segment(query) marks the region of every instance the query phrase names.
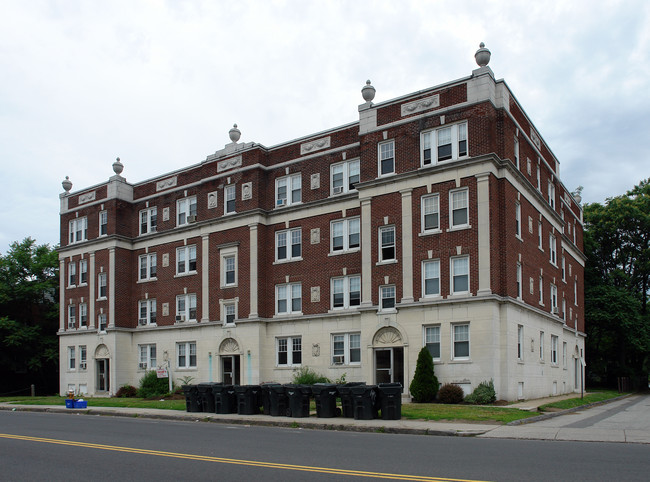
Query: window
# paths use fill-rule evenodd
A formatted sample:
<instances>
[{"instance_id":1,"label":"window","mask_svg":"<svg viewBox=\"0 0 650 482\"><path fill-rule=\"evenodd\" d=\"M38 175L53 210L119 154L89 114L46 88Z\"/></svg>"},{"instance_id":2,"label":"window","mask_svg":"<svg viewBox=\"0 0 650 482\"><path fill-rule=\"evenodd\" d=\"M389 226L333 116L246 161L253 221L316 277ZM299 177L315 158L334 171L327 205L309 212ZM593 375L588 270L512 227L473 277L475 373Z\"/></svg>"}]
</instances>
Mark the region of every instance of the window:
<instances>
[{"instance_id":1,"label":"window","mask_svg":"<svg viewBox=\"0 0 650 482\"><path fill-rule=\"evenodd\" d=\"M360 276L346 276L348 277L334 278L331 280L332 294L332 309L343 308L348 308L360 305L361 287Z\"/></svg>"},{"instance_id":2,"label":"window","mask_svg":"<svg viewBox=\"0 0 650 482\"><path fill-rule=\"evenodd\" d=\"M288 284L276 285L276 314L283 314L300 313L302 309L302 287L301 283L292 283Z\"/></svg>"},{"instance_id":3,"label":"window","mask_svg":"<svg viewBox=\"0 0 650 482\"><path fill-rule=\"evenodd\" d=\"M550 263L554 265L555 266L557 266L557 247L556 238L553 234L549 234L549 243L550 259Z\"/></svg>"},{"instance_id":4,"label":"window","mask_svg":"<svg viewBox=\"0 0 650 482\"><path fill-rule=\"evenodd\" d=\"M462 123L421 133L421 161L423 166L434 164L442 161L459 159L468 155L467 142L467 123Z\"/></svg>"},{"instance_id":5,"label":"window","mask_svg":"<svg viewBox=\"0 0 650 482\"><path fill-rule=\"evenodd\" d=\"M69 222L69 244L85 241L87 240L87 220L86 216L81 218L77 218Z\"/></svg>"},{"instance_id":6,"label":"window","mask_svg":"<svg viewBox=\"0 0 650 482\"><path fill-rule=\"evenodd\" d=\"M523 325L518 325L517 351L517 359L521 361L522 359L523 361L524 351L524 329Z\"/></svg>"},{"instance_id":7,"label":"window","mask_svg":"<svg viewBox=\"0 0 650 482\"><path fill-rule=\"evenodd\" d=\"M107 230L108 220L107 211L101 211L99 214L99 234L100 236L107 235Z\"/></svg>"},{"instance_id":8,"label":"window","mask_svg":"<svg viewBox=\"0 0 650 482\"><path fill-rule=\"evenodd\" d=\"M561 257L561 271L562 281L565 282L566 282L566 262L565 257L563 254Z\"/></svg>"},{"instance_id":9,"label":"window","mask_svg":"<svg viewBox=\"0 0 650 482\"><path fill-rule=\"evenodd\" d=\"M229 247L220 249L220 265L221 269L220 278L220 284L222 288L237 286L238 283L237 268L238 247Z\"/></svg>"},{"instance_id":10,"label":"window","mask_svg":"<svg viewBox=\"0 0 650 482\"><path fill-rule=\"evenodd\" d=\"M224 214L234 213L236 209L236 185L227 185L224 190L224 196L225 200L224 205Z\"/></svg>"},{"instance_id":11,"label":"window","mask_svg":"<svg viewBox=\"0 0 650 482\"><path fill-rule=\"evenodd\" d=\"M188 320L192 321L196 321L197 317L197 299L196 294L185 294L176 296L176 322L183 322Z\"/></svg>"},{"instance_id":12,"label":"window","mask_svg":"<svg viewBox=\"0 0 650 482\"><path fill-rule=\"evenodd\" d=\"M563 359L563 366L566 370L567 366L567 343L565 342L563 342L563 353L562 351Z\"/></svg>"},{"instance_id":13,"label":"window","mask_svg":"<svg viewBox=\"0 0 650 482\"><path fill-rule=\"evenodd\" d=\"M543 361L544 359L544 332L542 331L540 331L539 340L539 355L540 361Z\"/></svg>"},{"instance_id":14,"label":"window","mask_svg":"<svg viewBox=\"0 0 650 482\"><path fill-rule=\"evenodd\" d=\"M515 233L518 238L521 238L521 206L519 202L515 203Z\"/></svg>"},{"instance_id":15,"label":"window","mask_svg":"<svg viewBox=\"0 0 650 482\"><path fill-rule=\"evenodd\" d=\"M87 304L83 303L79 305L79 326L82 327L86 327L88 322L87 313Z\"/></svg>"},{"instance_id":16,"label":"window","mask_svg":"<svg viewBox=\"0 0 650 482\"><path fill-rule=\"evenodd\" d=\"M545 304L543 302L543 279L540 275L539 280L539 304L541 305Z\"/></svg>"},{"instance_id":17,"label":"window","mask_svg":"<svg viewBox=\"0 0 650 482\"><path fill-rule=\"evenodd\" d=\"M424 328L424 338L425 338L424 342L429 352L434 360L440 360L440 326L429 326Z\"/></svg>"},{"instance_id":18,"label":"window","mask_svg":"<svg viewBox=\"0 0 650 482\"><path fill-rule=\"evenodd\" d=\"M276 261L286 261L302 259L301 242L301 227L289 230L281 231L276 232Z\"/></svg>"},{"instance_id":19,"label":"window","mask_svg":"<svg viewBox=\"0 0 650 482\"><path fill-rule=\"evenodd\" d=\"M519 143L517 138L515 136L514 141L514 159L516 167L519 169L520 165L519 147Z\"/></svg>"},{"instance_id":20,"label":"window","mask_svg":"<svg viewBox=\"0 0 650 482\"><path fill-rule=\"evenodd\" d=\"M551 312L554 314L558 314L558 300L557 287L551 283L550 288L551 308Z\"/></svg>"},{"instance_id":21,"label":"window","mask_svg":"<svg viewBox=\"0 0 650 482\"><path fill-rule=\"evenodd\" d=\"M390 141L379 144L379 172L380 176L392 174L395 172L394 145L394 141Z\"/></svg>"},{"instance_id":22,"label":"window","mask_svg":"<svg viewBox=\"0 0 650 482\"><path fill-rule=\"evenodd\" d=\"M76 285L76 263L71 261L68 265L68 286L71 287Z\"/></svg>"},{"instance_id":23,"label":"window","mask_svg":"<svg viewBox=\"0 0 650 482\"><path fill-rule=\"evenodd\" d=\"M577 276L574 281L574 305L576 306L578 305L577 301L578 301L577 297L578 293L577 280Z\"/></svg>"},{"instance_id":24,"label":"window","mask_svg":"<svg viewBox=\"0 0 650 482\"><path fill-rule=\"evenodd\" d=\"M542 230L542 222L539 222L538 225L538 248L543 251L542 236L543 231Z\"/></svg>"},{"instance_id":25,"label":"window","mask_svg":"<svg viewBox=\"0 0 650 482\"><path fill-rule=\"evenodd\" d=\"M196 248L195 244L190 246L186 246L180 247L176 249L177 267L177 275L186 274L196 272L197 263L196 262Z\"/></svg>"},{"instance_id":26,"label":"window","mask_svg":"<svg viewBox=\"0 0 650 482\"><path fill-rule=\"evenodd\" d=\"M379 262L391 261L395 260L396 253L395 242L395 226L382 226L379 230L380 245L379 258Z\"/></svg>"},{"instance_id":27,"label":"window","mask_svg":"<svg viewBox=\"0 0 650 482\"><path fill-rule=\"evenodd\" d=\"M75 370L76 368L76 350L74 346L70 346L72 347L68 347L68 366L69 370Z\"/></svg>"},{"instance_id":28,"label":"window","mask_svg":"<svg viewBox=\"0 0 650 482\"><path fill-rule=\"evenodd\" d=\"M438 260L423 261L423 297L432 296L440 296L440 261Z\"/></svg>"},{"instance_id":29,"label":"window","mask_svg":"<svg viewBox=\"0 0 650 482\"><path fill-rule=\"evenodd\" d=\"M467 293L469 292L469 258L467 256L463 257L451 258L452 286L452 294Z\"/></svg>"},{"instance_id":30,"label":"window","mask_svg":"<svg viewBox=\"0 0 650 482\"><path fill-rule=\"evenodd\" d=\"M223 316L224 324L229 325L234 325L236 318L236 302L223 302Z\"/></svg>"},{"instance_id":31,"label":"window","mask_svg":"<svg viewBox=\"0 0 650 482\"><path fill-rule=\"evenodd\" d=\"M440 227L439 202L439 197L438 193L433 195L423 196L421 201L422 219L421 221L422 225L422 232L435 231L439 231Z\"/></svg>"},{"instance_id":32,"label":"window","mask_svg":"<svg viewBox=\"0 0 650 482\"><path fill-rule=\"evenodd\" d=\"M381 310L392 309L395 307L396 299L396 294L395 285L384 286L380 287L380 304Z\"/></svg>"},{"instance_id":33,"label":"window","mask_svg":"<svg viewBox=\"0 0 650 482\"><path fill-rule=\"evenodd\" d=\"M105 273L99 273L98 276L98 299L106 299L107 295L107 274Z\"/></svg>"},{"instance_id":34,"label":"window","mask_svg":"<svg viewBox=\"0 0 650 482\"><path fill-rule=\"evenodd\" d=\"M466 189L455 191L450 191L450 212L451 228L465 227L469 226L468 205L468 190Z\"/></svg>"},{"instance_id":35,"label":"window","mask_svg":"<svg viewBox=\"0 0 650 482\"><path fill-rule=\"evenodd\" d=\"M82 371L87 369L87 347L84 345L80 345L79 348L79 367Z\"/></svg>"},{"instance_id":36,"label":"window","mask_svg":"<svg viewBox=\"0 0 650 482\"><path fill-rule=\"evenodd\" d=\"M558 363L558 337L554 335L551 335L551 363L555 365L559 364Z\"/></svg>"},{"instance_id":37,"label":"window","mask_svg":"<svg viewBox=\"0 0 650 482\"><path fill-rule=\"evenodd\" d=\"M150 254L141 255L139 258L139 279L140 281L152 279L156 279L157 273L157 257L156 253L148 253Z\"/></svg>"},{"instance_id":38,"label":"window","mask_svg":"<svg viewBox=\"0 0 650 482\"><path fill-rule=\"evenodd\" d=\"M563 298L562 303L562 318L564 321L565 324L566 322L566 300L567 299Z\"/></svg>"},{"instance_id":39,"label":"window","mask_svg":"<svg viewBox=\"0 0 650 482\"><path fill-rule=\"evenodd\" d=\"M340 365L359 364L361 360L360 337L360 333L347 333L343 334L336 334L332 335L332 365Z\"/></svg>"},{"instance_id":40,"label":"window","mask_svg":"<svg viewBox=\"0 0 650 482\"><path fill-rule=\"evenodd\" d=\"M83 285L87 284L88 264L86 259L81 259L79 262L79 285Z\"/></svg>"},{"instance_id":41,"label":"window","mask_svg":"<svg viewBox=\"0 0 650 482\"><path fill-rule=\"evenodd\" d=\"M539 164L539 160L538 158L538 163L536 176L537 186L538 191L541 191L541 172Z\"/></svg>"},{"instance_id":42,"label":"window","mask_svg":"<svg viewBox=\"0 0 650 482\"><path fill-rule=\"evenodd\" d=\"M177 201L177 226L183 226L196 221L197 211L197 200L196 196L192 196Z\"/></svg>"},{"instance_id":43,"label":"window","mask_svg":"<svg viewBox=\"0 0 650 482\"><path fill-rule=\"evenodd\" d=\"M517 263L517 268L516 266L517 272L516 271L517 292L517 299L522 299L522 267L521 263Z\"/></svg>"},{"instance_id":44,"label":"window","mask_svg":"<svg viewBox=\"0 0 650 482\"><path fill-rule=\"evenodd\" d=\"M155 325L157 321L157 308L156 299L148 299L144 300L139 300L139 319L138 323L140 326L151 325Z\"/></svg>"},{"instance_id":45,"label":"window","mask_svg":"<svg viewBox=\"0 0 650 482\"><path fill-rule=\"evenodd\" d=\"M98 328L100 332L105 332L107 327L107 317L105 313L100 313L98 316Z\"/></svg>"},{"instance_id":46,"label":"window","mask_svg":"<svg viewBox=\"0 0 650 482\"><path fill-rule=\"evenodd\" d=\"M156 354L156 344L145 344L141 345L138 345L139 353L139 360L138 369L143 370L155 369L157 365Z\"/></svg>"},{"instance_id":47,"label":"window","mask_svg":"<svg viewBox=\"0 0 650 482\"><path fill-rule=\"evenodd\" d=\"M549 204L552 209L555 209L555 187L551 180L549 180L548 187L548 200Z\"/></svg>"},{"instance_id":48,"label":"window","mask_svg":"<svg viewBox=\"0 0 650 482\"><path fill-rule=\"evenodd\" d=\"M301 337L284 337L276 339L277 353L277 365L282 366L289 366L300 365L302 360L302 348Z\"/></svg>"},{"instance_id":49,"label":"window","mask_svg":"<svg viewBox=\"0 0 650 482\"><path fill-rule=\"evenodd\" d=\"M69 305L68 306L68 329L75 329L76 327L76 305L72 304L71 304Z\"/></svg>"},{"instance_id":50,"label":"window","mask_svg":"<svg viewBox=\"0 0 650 482\"><path fill-rule=\"evenodd\" d=\"M157 232L157 208L153 207L140 211L140 235ZM194 203L194 210L196 215L196 203ZM186 213L185 217L188 215Z\"/></svg>"},{"instance_id":51,"label":"window","mask_svg":"<svg viewBox=\"0 0 650 482\"><path fill-rule=\"evenodd\" d=\"M342 252L360 248L360 222L359 218L352 218L331 222L331 251L334 252L340 251Z\"/></svg>"},{"instance_id":52,"label":"window","mask_svg":"<svg viewBox=\"0 0 650 482\"><path fill-rule=\"evenodd\" d=\"M296 174L276 179L276 206L282 206L295 204L301 202L301 174Z\"/></svg>"},{"instance_id":53,"label":"window","mask_svg":"<svg viewBox=\"0 0 650 482\"><path fill-rule=\"evenodd\" d=\"M469 324L461 324L459 325L453 325L453 352L452 359L469 359Z\"/></svg>"},{"instance_id":54,"label":"window","mask_svg":"<svg viewBox=\"0 0 650 482\"><path fill-rule=\"evenodd\" d=\"M359 160L350 161L336 164L331 166L331 187L333 195L348 192L354 190L357 183L360 182L360 165Z\"/></svg>"},{"instance_id":55,"label":"window","mask_svg":"<svg viewBox=\"0 0 650 482\"><path fill-rule=\"evenodd\" d=\"M177 360L178 368L196 368L197 364L196 342L183 342L181 343L177 343Z\"/></svg>"}]
</instances>

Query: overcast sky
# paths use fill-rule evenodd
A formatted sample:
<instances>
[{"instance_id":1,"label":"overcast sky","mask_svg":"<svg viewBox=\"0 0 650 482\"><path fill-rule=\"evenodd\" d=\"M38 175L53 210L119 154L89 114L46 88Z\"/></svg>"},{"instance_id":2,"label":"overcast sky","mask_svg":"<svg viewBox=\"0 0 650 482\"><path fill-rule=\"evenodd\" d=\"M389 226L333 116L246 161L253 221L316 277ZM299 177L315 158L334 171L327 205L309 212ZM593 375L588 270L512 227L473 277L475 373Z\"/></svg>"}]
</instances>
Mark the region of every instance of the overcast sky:
<instances>
[{"instance_id":1,"label":"overcast sky","mask_svg":"<svg viewBox=\"0 0 650 482\"><path fill-rule=\"evenodd\" d=\"M106 181L113 173L111 165L118 155L126 168L122 174L132 184L199 162L229 142L228 131L236 121L245 141L269 146L358 120L358 105L363 102L359 89L371 78L379 102L469 75L476 66L473 56L482 40L493 54L490 65L496 77L504 79L560 161L562 182L571 190L582 184L584 202L598 202L623 193L650 175L650 1L567 0L554 2L457 1L179 1L76 1L0 0L0 150L3 185L0 194L0 253L5 254L10 243L29 236L53 246L59 243L59 199L63 177L69 176L75 190Z\"/></svg>"}]
</instances>

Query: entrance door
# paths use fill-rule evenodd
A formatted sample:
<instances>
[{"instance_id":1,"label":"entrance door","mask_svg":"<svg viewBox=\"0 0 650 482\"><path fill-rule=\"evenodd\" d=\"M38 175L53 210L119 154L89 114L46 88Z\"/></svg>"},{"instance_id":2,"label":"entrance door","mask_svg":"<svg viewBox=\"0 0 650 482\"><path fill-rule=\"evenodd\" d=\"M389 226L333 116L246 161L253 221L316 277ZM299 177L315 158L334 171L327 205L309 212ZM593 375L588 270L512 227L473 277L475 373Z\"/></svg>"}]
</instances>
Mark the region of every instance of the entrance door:
<instances>
[{"instance_id":1,"label":"entrance door","mask_svg":"<svg viewBox=\"0 0 650 482\"><path fill-rule=\"evenodd\" d=\"M109 391L109 359L97 359L97 391Z\"/></svg>"},{"instance_id":2,"label":"entrance door","mask_svg":"<svg viewBox=\"0 0 650 482\"><path fill-rule=\"evenodd\" d=\"M222 378L223 383L227 385L240 385L240 359L239 355L228 355L226 356L221 356L221 360Z\"/></svg>"},{"instance_id":3,"label":"entrance door","mask_svg":"<svg viewBox=\"0 0 650 482\"><path fill-rule=\"evenodd\" d=\"M404 387L403 362L403 348L399 347L393 347L391 348L387 348L375 349L375 383L401 383Z\"/></svg>"}]
</instances>

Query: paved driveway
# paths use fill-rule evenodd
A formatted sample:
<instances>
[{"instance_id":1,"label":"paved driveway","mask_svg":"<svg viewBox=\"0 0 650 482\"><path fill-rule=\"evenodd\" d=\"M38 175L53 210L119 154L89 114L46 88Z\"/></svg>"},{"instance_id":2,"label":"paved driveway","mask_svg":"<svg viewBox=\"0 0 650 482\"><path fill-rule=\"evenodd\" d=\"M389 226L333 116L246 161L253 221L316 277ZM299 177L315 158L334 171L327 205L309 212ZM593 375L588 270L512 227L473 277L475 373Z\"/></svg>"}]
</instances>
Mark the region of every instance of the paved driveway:
<instances>
[{"instance_id":1,"label":"paved driveway","mask_svg":"<svg viewBox=\"0 0 650 482\"><path fill-rule=\"evenodd\" d=\"M619 442L642 443L650 444L650 395L634 395L633 396L614 402L559 416L543 421L515 426L500 426L480 436L491 438L512 438L558 440Z\"/></svg>"}]
</instances>

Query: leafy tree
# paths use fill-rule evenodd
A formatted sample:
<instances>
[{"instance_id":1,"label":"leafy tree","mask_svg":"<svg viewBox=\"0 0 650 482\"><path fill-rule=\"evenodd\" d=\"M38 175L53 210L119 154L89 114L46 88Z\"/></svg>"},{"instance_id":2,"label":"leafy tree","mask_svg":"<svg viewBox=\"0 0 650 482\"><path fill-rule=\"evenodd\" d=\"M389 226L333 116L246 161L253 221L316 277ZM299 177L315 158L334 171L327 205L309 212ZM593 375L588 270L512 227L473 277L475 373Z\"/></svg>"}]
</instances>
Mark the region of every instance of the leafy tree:
<instances>
[{"instance_id":1,"label":"leafy tree","mask_svg":"<svg viewBox=\"0 0 650 482\"><path fill-rule=\"evenodd\" d=\"M410 385L410 392L414 400L419 403L432 402L435 398L439 387L439 383L434 373L434 368L433 359L427 347L423 347L420 351L417 359L414 377Z\"/></svg>"},{"instance_id":2,"label":"leafy tree","mask_svg":"<svg viewBox=\"0 0 650 482\"><path fill-rule=\"evenodd\" d=\"M0 255L0 344L2 348L0 352L0 394L29 390L30 384L35 384L38 392L51 393L58 391L58 342L56 334L58 327L58 307L57 298L58 276L58 253L47 245L37 245L33 239L27 238L21 242L13 242L5 256Z\"/></svg>"},{"instance_id":3,"label":"leafy tree","mask_svg":"<svg viewBox=\"0 0 650 482\"><path fill-rule=\"evenodd\" d=\"M650 316L647 305L650 288L650 180L645 180L624 195L607 199L604 204L595 203L584 206L586 267L585 274L585 295L587 334L586 344L588 360L587 373L590 382L614 386L618 376L631 376L646 381L650 368Z\"/></svg>"}]
</instances>

